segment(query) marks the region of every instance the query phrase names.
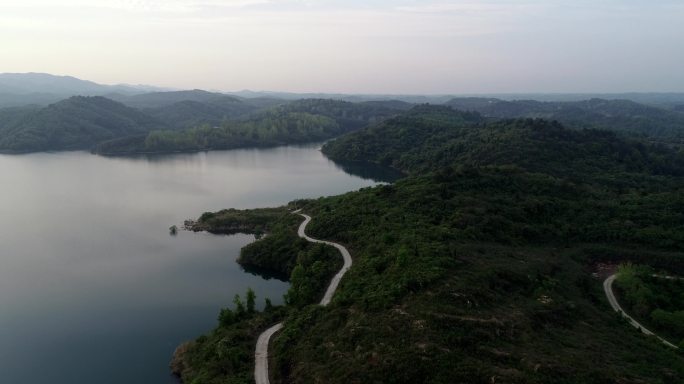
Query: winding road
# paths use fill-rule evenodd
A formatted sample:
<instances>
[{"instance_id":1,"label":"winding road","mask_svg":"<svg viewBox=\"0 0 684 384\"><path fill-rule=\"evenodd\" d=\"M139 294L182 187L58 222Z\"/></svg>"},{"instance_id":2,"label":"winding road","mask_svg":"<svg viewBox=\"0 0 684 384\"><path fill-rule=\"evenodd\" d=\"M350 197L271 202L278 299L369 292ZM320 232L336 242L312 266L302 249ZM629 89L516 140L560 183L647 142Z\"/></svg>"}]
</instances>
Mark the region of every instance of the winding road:
<instances>
[{"instance_id":1,"label":"winding road","mask_svg":"<svg viewBox=\"0 0 684 384\"><path fill-rule=\"evenodd\" d=\"M350 268L352 264L352 259L350 254L345 247L337 243L311 238L305 234L305 229L312 217L302 213L298 210L293 212L303 216L304 220L300 225L298 229L298 236L310 242L326 244L334 247L339 250L344 260L343 266L337 274L332 279L323 297L320 302L320 305L325 306L329 304L343 276ZM270 338L284 326L282 322L272 326L258 336L255 352L255 369L254 374L256 384L269 384L268 349Z\"/></svg>"},{"instance_id":2,"label":"winding road","mask_svg":"<svg viewBox=\"0 0 684 384\"><path fill-rule=\"evenodd\" d=\"M666 345L673 348L678 349L677 346L658 336L651 331L646 328L625 312L620 306L614 294L612 289L612 285L616 278L618 274L612 274L605 280L603 284L605 293L611 306L615 311L619 313L628 320L631 325L638 329L643 333L647 335L654 336Z\"/></svg>"}]
</instances>

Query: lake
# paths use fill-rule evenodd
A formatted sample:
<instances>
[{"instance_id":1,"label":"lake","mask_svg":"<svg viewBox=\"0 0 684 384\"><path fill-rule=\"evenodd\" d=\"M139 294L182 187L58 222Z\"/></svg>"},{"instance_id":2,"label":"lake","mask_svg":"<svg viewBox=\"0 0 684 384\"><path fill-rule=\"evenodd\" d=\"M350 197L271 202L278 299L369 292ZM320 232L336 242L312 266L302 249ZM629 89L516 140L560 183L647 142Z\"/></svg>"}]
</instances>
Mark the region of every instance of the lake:
<instances>
[{"instance_id":1,"label":"lake","mask_svg":"<svg viewBox=\"0 0 684 384\"><path fill-rule=\"evenodd\" d=\"M128 383L175 383L167 367L176 346L213 328L220 308L230 305L235 294L242 294L251 286L261 307L266 297L280 305L288 283L245 273L235 261L241 247L254 240L252 235L225 236L180 231L176 237L169 234L169 227L206 212L232 207L247 208L282 205L294 199L337 194L377 184L382 172L360 172L366 179L349 173L351 167L339 167L324 157L316 145L131 158L105 158L81 152L0 155L0 376L3 382L22 384L45 383Z\"/></svg>"}]
</instances>

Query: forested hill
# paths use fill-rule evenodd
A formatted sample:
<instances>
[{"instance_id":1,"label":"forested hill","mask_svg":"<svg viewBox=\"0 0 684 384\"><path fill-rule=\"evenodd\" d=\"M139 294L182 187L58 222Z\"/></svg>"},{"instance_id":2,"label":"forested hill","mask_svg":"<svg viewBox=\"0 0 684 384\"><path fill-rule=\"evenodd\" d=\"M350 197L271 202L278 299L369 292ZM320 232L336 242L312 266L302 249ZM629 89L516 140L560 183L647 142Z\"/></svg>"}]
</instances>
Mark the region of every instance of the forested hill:
<instances>
[{"instance_id":1,"label":"forested hill","mask_svg":"<svg viewBox=\"0 0 684 384\"><path fill-rule=\"evenodd\" d=\"M644 135L656 138L684 138L684 114L676 110L670 110L642 104L627 100L615 100L593 99L583 101L567 102L543 102L531 100L522 100L508 101L492 98L454 98L445 104L458 109L476 111L489 118L542 118L559 121L571 127L580 128L597 128Z\"/></svg>"},{"instance_id":2,"label":"forested hill","mask_svg":"<svg viewBox=\"0 0 684 384\"><path fill-rule=\"evenodd\" d=\"M233 120L226 120L218 126L207 124L189 129L154 131L143 137L123 138L102 143L95 148L95 152L102 154L113 154L190 151L250 147L270 146L320 141L332 138L382 120L401 112L382 105L319 99L307 99L296 101Z\"/></svg>"},{"instance_id":3,"label":"forested hill","mask_svg":"<svg viewBox=\"0 0 684 384\"><path fill-rule=\"evenodd\" d=\"M190 129L177 131L169 130L154 131L145 136L118 139L101 143L95 147L94 151L99 154L112 155L117 155L129 153L157 153L178 152L272 146L319 141L338 135L344 132L334 120L324 116L304 113L286 112L268 112L244 121L225 122L220 128L206 125Z\"/></svg>"},{"instance_id":4,"label":"forested hill","mask_svg":"<svg viewBox=\"0 0 684 384\"><path fill-rule=\"evenodd\" d=\"M396 103L364 102L356 103L345 101L329 99L301 99L280 107L283 111L292 112L302 112L325 116L336 120L344 130L348 131L360 128L373 123L381 121L391 116L397 115L401 111L405 109L406 103Z\"/></svg>"},{"instance_id":5,"label":"forested hill","mask_svg":"<svg viewBox=\"0 0 684 384\"><path fill-rule=\"evenodd\" d=\"M635 330L614 314L603 293L601 279L592 276L597 262L636 261L677 274L684 274L684 193L682 154L675 149L644 144L604 131L567 129L558 123L532 119L485 122L478 114L455 111L447 107L419 106L404 114L334 140L323 149L336 159L372 161L392 165L410 174L395 183L335 196L295 202L277 212L225 211L202 215L199 221L210 229L239 228L255 218L270 235L242 249L240 263L292 273L285 307L247 314L239 305L221 312L218 328L181 349L173 363L185 383L253 383L253 350L257 334L281 319L285 327L274 336L269 352L274 383L488 383L579 384L684 382L684 356ZM355 259L328 308L315 305L334 267L321 250L296 240L297 217L287 211L299 208L314 218L306 229L309 236L346 244Z\"/></svg>"},{"instance_id":6,"label":"forested hill","mask_svg":"<svg viewBox=\"0 0 684 384\"><path fill-rule=\"evenodd\" d=\"M91 149L104 154L121 154L143 152L169 152L268 146L325 140L385 119L401 112L399 108L406 108L406 103L396 102L354 103L334 100L310 99L290 102L274 99L242 99L217 93L195 90L194 91L160 92L132 96L112 94L119 102L103 97L73 97L45 107L30 106L0 109L0 151L15 152L80 149Z\"/></svg>"},{"instance_id":7,"label":"forested hill","mask_svg":"<svg viewBox=\"0 0 684 384\"><path fill-rule=\"evenodd\" d=\"M478 166L499 165L510 165L520 167L528 171L546 173L557 177L578 178L595 177L637 172L661 175L674 175L681 176L684 171L684 154L663 145L648 144L634 139L620 137L612 132L593 129L574 130L563 127L560 123L539 119L527 119L507 120L485 123L477 113L465 113L445 107L420 106L415 108L408 113L327 143L323 148L323 152L332 159L371 162L393 167L406 172L418 173L455 165Z\"/></svg>"},{"instance_id":8,"label":"forested hill","mask_svg":"<svg viewBox=\"0 0 684 384\"><path fill-rule=\"evenodd\" d=\"M219 125L226 121L236 119L247 115L260 109L260 108L241 102L227 102L223 103L207 102L202 102L190 100L185 100L168 105L155 108L145 109L143 111L165 123L169 127L176 129L182 129L193 128L205 124L213 126Z\"/></svg>"},{"instance_id":9,"label":"forested hill","mask_svg":"<svg viewBox=\"0 0 684 384\"><path fill-rule=\"evenodd\" d=\"M120 102L129 106L141 109L149 109L163 107L184 101L191 101L219 105L234 104L241 103L240 99L235 97L219 93L210 92L196 89L195 90L160 92L145 93L134 95L112 94L107 97Z\"/></svg>"},{"instance_id":10,"label":"forested hill","mask_svg":"<svg viewBox=\"0 0 684 384\"><path fill-rule=\"evenodd\" d=\"M431 115L448 111L447 107L440 112L432 105L417 106L397 100L354 102L328 99L305 99L290 101L269 98L247 99L198 90L169 92L157 92L134 95L110 94L114 101L104 97L75 97L44 107L30 106L0 109L0 151L32 151L97 148L97 152L105 154L120 154L140 152L166 152L234 148L248 146L270 146L328 139L369 126L377 125L390 118L409 112L401 117L407 126L395 131L390 128L379 134L387 138L358 144L357 152L373 150L389 158L373 160L387 165L396 162L395 155L383 150L386 139L393 143L404 142L404 147L393 147L406 160L416 152L416 144L436 145L441 141L454 138L441 131L443 123L454 134L453 125L489 122L511 118L540 118L559 121L566 127L577 129L607 129L625 136L647 137L651 141L681 144L684 139L684 113L618 100L609 101L596 99L578 102L503 101L498 99L472 98L453 99L448 103L464 111L436 120L430 129L425 115L419 123L423 131L410 130L410 116L427 107ZM352 158L363 157L362 153L350 153L344 155ZM504 121L498 130L506 130L509 123ZM319 128L313 126L317 122L323 123ZM404 137L408 132L416 137ZM613 140L606 135L603 141ZM405 163L391 165L405 167ZM162 131L148 136L153 131Z\"/></svg>"},{"instance_id":11,"label":"forested hill","mask_svg":"<svg viewBox=\"0 0 684 384\"><path fill-rule=\"evenodd\" d=\"M209 92L201 90L189 90L187 91L157 92L134 95L111 94L109 97L129 106L140 109L151 116L161 121L170 129L184 129L193 128L205 124L213 126L219 125L228 120L235 119L249 114L273 105L278 105L276 100L265 106L260 103L252 103L248 100L219 93Z\"/></svg>"},{"instance_id":12,"label":"forested hill","mask_svg":"<svg viewBox=\"0 0 684 384\"><path fill-rule=\"evenodd\" d=\"M42 108L16 108L0 110L0 151L29 151L87 149L99 142L118 137L143 134L164 126L161 122L138 110L100 96L90 97L76 96Z\"/></svg>"}]
</instances>

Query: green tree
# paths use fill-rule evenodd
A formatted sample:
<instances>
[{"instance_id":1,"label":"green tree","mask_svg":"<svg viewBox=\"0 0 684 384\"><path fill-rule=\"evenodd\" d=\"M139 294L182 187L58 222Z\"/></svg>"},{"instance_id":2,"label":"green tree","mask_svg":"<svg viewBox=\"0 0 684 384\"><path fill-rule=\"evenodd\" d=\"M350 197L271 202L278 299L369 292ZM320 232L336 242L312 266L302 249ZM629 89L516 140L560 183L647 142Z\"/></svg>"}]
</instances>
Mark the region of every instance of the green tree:
<instances>
[{"instance_id":1,"label":"green tree","mask_svg":"<svg viewBox=\"0 0 684 384\"><path fill-rule=\"evenodd\" d=\"M230 325L234 323L236 319L235 318L235 314L230 309L226 308L222 309L221 310L219 316L219 323L220 325L225 327Z\"/></svg>"},{"instance_id":2,"label":"green tree","mask_svg":"<svg viewBox=\"0 0 684 384\"><path fill-rule=\"evenodd\" d=\"M237 313L238 316L243 314L247 311L245 311L245 307L239 295L237 294L235 294L233 301L234 304L236 309L235 309Z\"/></svg>"},{"instance_id":3,"label":"green tree","mask_svg":"<svg viewBox=\"0 0 684 384\"><path fill-rule=\"evenodd\" d=\"M248 288L246 295L247 312L250 313L254 313L255 309L255 304L256 296L254 291L250 288Z\"/></svg>"}]
</instances>

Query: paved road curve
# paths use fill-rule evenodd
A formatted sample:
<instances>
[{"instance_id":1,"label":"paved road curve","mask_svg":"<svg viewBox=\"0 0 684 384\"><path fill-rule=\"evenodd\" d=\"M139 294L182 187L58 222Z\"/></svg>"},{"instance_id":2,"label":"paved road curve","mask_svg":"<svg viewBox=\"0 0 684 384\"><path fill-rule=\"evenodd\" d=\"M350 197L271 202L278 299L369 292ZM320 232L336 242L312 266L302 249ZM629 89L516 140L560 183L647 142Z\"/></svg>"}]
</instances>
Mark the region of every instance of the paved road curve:
<instances>
[{"instance_id":1,"label":"paved road curve","mask_svg":"<svg viewBox=\"0 0 684 384\"><path fill-rule=\"evenodd\" d=\"M303 238L309 241L309 242L326 244L337 248L343 257L344 261L343 267L340 270L333 278L328 287L319 305L325 306L329 304L344 274L348 271L352 264L352 259L350 254L346 248L339 244L332 242L311 238L305 234L305 228L312 218L310 216L303 214L299 214L305 218L298 230L299 237Z\"/></svg>"},{"instance_id":2,"label":"paved road curve","mask_svg":"<svg viewBox=\"0 0 684 384\"><path fill-rule=\"evenodd\" d=\"M305 214L299 213L305 219L300 225L298 229L298 236L305 239L310 242L327 244L338 249L343 257L344 261L343 267L340 270L333 278L328 287L319 305L325 306L329 304L342 278L352 265L352 259L350 254L346 248L339 244L332 242L311 238L305 234L305 228L311 220L311 217ZM268 353L268 347L271 336L277 332L284 326L282 322L272 326L261 334L258 339L255 351L255 369L254 374L256 384L269 384ZM293 213L298 213L298 210Z\"/></svg>"},{"instance_id":3,"label":"paved road curve","mask_svg":"<svg viewBox=\"0 0 684 384\"><path fill-rule=\"evenodd\" d=\"M615 311L619 313L628 320L631 325L640 330L645 334L657 337L661 341L665 344L673 348L677 349L679 348L666 340L656 335L638 322L633 318L627 314L625 312L620 306L612 290L612 285L618 274L613 274L606 279L603 284L605 293L611 306Z\"/></svg>"},{"instance_id":4,"label":"paved road curve","mask_svg":"<svg viewBox=\"0 0 684 384\"><path fill-rule=\"evenodd\" d=\"M269 384L268 354L268 348L270 337L282 328L283 322L276 324L265 331L260 335L257 341L255 352L255 372L254 370L255 382L258 384Z\"/></svg>"}]
</instances>

